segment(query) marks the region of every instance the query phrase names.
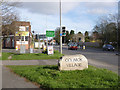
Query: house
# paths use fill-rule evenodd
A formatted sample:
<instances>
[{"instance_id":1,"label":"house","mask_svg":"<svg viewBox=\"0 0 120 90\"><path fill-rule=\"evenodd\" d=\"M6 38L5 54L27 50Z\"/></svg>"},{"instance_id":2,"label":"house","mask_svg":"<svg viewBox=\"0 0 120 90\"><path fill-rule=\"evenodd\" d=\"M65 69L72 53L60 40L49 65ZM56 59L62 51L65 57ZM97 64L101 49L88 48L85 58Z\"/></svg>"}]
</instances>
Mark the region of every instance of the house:
<instances>
[{"instance_id":1,"label":"house","mask_svg":"<svg viewBox=\"0 0 120 90\"><path fill-rule=\"evenodd\" d=\"M78 42L85 42L85 38L83 34L82 33L80 34L74 34L72 37L72 41L80 43Z\"/></svg>"}]
</instances>

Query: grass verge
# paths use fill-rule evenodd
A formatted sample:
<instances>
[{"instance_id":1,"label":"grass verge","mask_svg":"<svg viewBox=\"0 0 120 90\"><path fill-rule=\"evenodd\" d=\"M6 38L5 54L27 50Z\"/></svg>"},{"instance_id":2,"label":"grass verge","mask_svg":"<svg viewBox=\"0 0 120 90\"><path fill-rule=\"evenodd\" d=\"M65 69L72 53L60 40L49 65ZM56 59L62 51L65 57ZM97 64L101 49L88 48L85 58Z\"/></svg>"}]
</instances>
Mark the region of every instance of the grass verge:
<instances>
[{"instance_id":1,"label":"grass verge","mask_svg":"<svg viewBox=\"0 0 120 90\"><path fill-rule=\"evenodd\" d=\"M60 51L54 51L54 54L53 55L49 55L42 53L31 53L21 54L13 53L9 53L3 52L2 55L2 60L8 60L8 58L11 54L12 55L12 59L10 60L37 60L50 59L58 59L62 56L64 56L58 52Z\"/></svg>"},{"instance_id":2,"label":"grass verge","mask_svg":"<svg viewBox=\"0 0 120 90\"><path fill-rule=\"evenodd\" d=\"M8 60L8 57L12 55L11 53L2 52L2 60Z\"/></svg>"},{"instance_id":3,"label":"grass verge","mask_svg":"<svg viewBox=\"0 0 120 90\"><path fill-rule=\"evenodd\" d=\"M33 82L35 82L41 85L43 89L44 88L117 88L118 86L118 75L115 73L105 69L101 69L91 66L88 67L90 68L83 70L67 71L59 71L57 66L51 66L53 65L48 66L49 65L45 66L6 66L13 70L14 73L15 71L15 73L28 79Z\"/></svg>"}]
</instances>

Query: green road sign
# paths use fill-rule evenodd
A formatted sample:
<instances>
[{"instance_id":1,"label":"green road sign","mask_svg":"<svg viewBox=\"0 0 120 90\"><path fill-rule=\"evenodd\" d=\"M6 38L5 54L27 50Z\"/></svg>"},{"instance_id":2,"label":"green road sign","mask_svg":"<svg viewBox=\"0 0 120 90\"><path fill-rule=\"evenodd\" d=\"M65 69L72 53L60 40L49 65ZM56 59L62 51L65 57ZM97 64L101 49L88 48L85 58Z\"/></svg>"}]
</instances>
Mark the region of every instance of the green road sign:
<instances>
[{"instance_id":1,"label":"green road sign","mask_svg":"<svg viewBox=\"0 0 120 90\"><path fill-rule=\"evenodd\" d=\"M46 31L46 37L55 37L55 32L53 31Z\"/></svg>"}]
</instances>

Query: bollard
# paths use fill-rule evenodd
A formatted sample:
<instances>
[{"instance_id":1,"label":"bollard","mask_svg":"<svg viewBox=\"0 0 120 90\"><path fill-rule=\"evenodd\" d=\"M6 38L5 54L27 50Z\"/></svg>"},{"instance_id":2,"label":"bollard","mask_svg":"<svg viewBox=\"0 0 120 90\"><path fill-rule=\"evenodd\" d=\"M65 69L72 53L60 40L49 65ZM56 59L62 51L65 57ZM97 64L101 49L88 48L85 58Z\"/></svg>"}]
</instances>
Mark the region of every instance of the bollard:
<instances>
[{"instance_id":1,"label":"bollard","mask_svg":"<svg viewBox=\"0 0 120 90\"><path fill-rule=\"evenodd\" d=\"M33 53L33 48L30 48L30 53Z\"/></svg>"},{"instance_id":2,"label":"bollard","mask_svg":"<svg viewBox=\"0 0 120 90\"><path fill-rule=\"evenodd\" d=\"M85 49L85 46L83 44L83 49Z\"/></svg>"},{"instance_id":3,"label":"bollard","mask_svg":"<svg viewBox=\"0 0 120 90\"><path fill-rule=\"evenodd\" d=\"M18 51L18 46L16 46L16 51Z\"/></svg>"},{"instance_id":4,"label":"bollard","mask_svg":"<svg viewBox=\"0 0 120 90\"><path fill-rule=\"evenodd\" d=\"M45 45L43 49L46 50L46 46Z\"/></svg>"}]
</instances>

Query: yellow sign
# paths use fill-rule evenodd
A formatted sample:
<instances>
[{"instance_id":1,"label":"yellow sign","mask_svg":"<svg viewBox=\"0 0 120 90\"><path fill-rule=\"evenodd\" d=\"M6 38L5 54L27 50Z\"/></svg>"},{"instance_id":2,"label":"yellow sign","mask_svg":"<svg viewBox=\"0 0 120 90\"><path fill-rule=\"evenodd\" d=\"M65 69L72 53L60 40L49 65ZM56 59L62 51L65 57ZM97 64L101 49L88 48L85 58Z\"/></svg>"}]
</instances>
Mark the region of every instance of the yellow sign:
<instances>
[{"instance_id":1,"label":"yellow sign","mask_svg":"<svg viewBox=\"0 0 120 90\"><path fill-rule=\"evenodd\" d=\"M29 32L23 31L19 31L21 32L16 32L15 36L19 36L20 33L20 36L29 36Z\"/></svg>"}]
</instances>

